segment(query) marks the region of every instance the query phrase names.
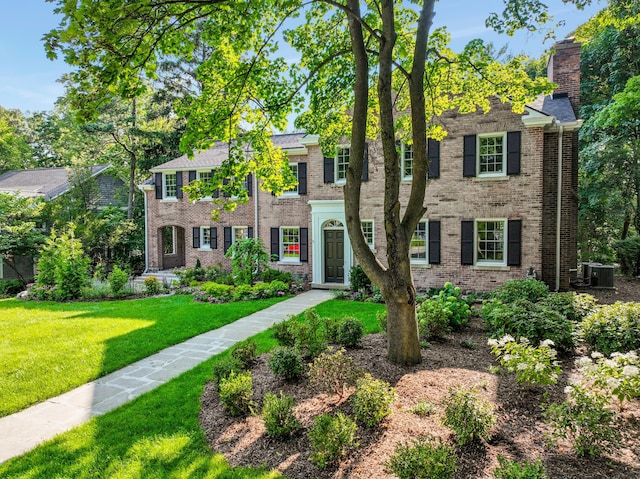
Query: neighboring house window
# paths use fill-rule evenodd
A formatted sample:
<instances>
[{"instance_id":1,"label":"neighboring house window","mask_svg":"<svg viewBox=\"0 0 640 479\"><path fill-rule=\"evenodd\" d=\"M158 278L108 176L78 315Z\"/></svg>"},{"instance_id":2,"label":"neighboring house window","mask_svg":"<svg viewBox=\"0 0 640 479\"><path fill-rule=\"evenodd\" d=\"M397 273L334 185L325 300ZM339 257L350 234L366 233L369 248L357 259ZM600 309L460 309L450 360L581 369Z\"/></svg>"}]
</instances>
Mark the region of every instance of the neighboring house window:
<instances>
[{"instance_id":1,"label":"neighboring house window","mask_svg":"<svg viewBox=\"0 0 640 479\"><path fill-rule=\"evenodd\" d=\"M163 255L171 255L176 254L175 243L176 245L175 236L175 228L171 226L163 227Z\"/></svg>"},{"instance_id":2,"label":"neighboring house window","mask_svg":"<svg viewBox=\"0 0 640 479\"><path fill-rule=\"evenodd\" d=\"M427 263L428 259L427 252L428 248L427 235L427 228L428 224L426 220L421 220L418 224L413 234L410 247L410 258L412 263Z\"/></svg>"},{"instance_id":3,"label":"neighboring house window","mask_svg":"<svg viewBox=\"0 0 640 479\"><path fill-rule=\"evenodd\" d=\"M505 132L500 134L484 135L478 135L478 141L477 170L479 175L505 175L505 156L506 152L505 143Z\"/></svg>"},{"instance_id":4,"label":"neighboring house window","mask_svg":"<svg viewBox=\"0 0 640 479\"><path fill-rule=\"evenodd\" d=\"M505 261L506 245L505 220L476 220L476 263L505 265Z\"/></svg>"},{"instance_id":5,"label":"neighboring house window","mask_svg":"<svg viewBox=\"0 0 640 479\"><path fill-rule=\"evenodd\" d=\"M350 147L340 147L337 152L335 164L336 171L335 172L335 178L336 182L341 182L346 181L346 174L349 163L350 151Z\"/></svg>"},{"instance_id":6,"label":"neighboring house window","mask_svg":"<svg viewBox=\"0 0 640 479\"><path fill-rule=\"evenodd\" d=\"M362 220L361 225L365 240L371 249L375 248L374 247L374 233L373 220Z\"/></svg>"},{"instance_id":7,"label":"neighboring house window","mask_svg":"<svg viewBox=\"0 0 640 479\"><path fill-rule=\"evenodd\" d=\"M300 262L300 229L297 227L281 227L280 237L281 239L281 246L280 253L281 261L286 262Z\"/></svg>"},{"instance_id":8,"label":"neighboring house window","mask_svg":"<svg viewBox=\"0 0 640 479\"><path fill-rule=\"evenodd\" d=\"M177 173L164 173L164 198L177 198Z\"/></svg>"},{"instance_id":9,"label":"neighboring house window","mask_svg":"<svg viewBox=\"0 0 640 479\"><path fill-rule=\"evenodd\" d=\"M401 162L402 180L411 180L413 173L413 146L406 143L402 143Z\"/></svg>"}]
</instances>

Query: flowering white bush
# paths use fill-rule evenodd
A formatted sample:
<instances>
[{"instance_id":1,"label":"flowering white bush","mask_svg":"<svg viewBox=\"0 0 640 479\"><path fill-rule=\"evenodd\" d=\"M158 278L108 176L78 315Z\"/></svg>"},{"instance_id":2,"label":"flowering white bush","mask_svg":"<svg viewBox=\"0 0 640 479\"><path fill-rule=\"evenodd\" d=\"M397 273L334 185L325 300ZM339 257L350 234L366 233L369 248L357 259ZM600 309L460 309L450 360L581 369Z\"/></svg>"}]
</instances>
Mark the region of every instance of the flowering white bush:
<instances>
[{"instance_id":1,"label":"flowering white bush","mask_svg":"<svg viewBox=\"0 0 640 479\"><path fill-rule=\"evenodd\" d=\"M509 371L515 373L517 382L543 386L556 383L561 369L556 359L557 353L553 348L554 344L551 340L543 340L538 347L532 346L527 338L520 338L519 342L509 335L505 335L501 340L491 339L487 342L500 364Z\"/></svg>"},{"instance_id":2,"label":"flowering white bush","mask_svg":"<svg viewBox=\"0 0 640 479\"><path fill-rule=\"evenodd\" d=\"M596 386L609 391L621 402L635 398L640 396L640 359L634 350L624 354L616 352L612 353L609 358L598 352L592 352L591 358L587 357L580 358L577 362L578 367L585 378L591 380Z\"/></svg>"}]
</instances>

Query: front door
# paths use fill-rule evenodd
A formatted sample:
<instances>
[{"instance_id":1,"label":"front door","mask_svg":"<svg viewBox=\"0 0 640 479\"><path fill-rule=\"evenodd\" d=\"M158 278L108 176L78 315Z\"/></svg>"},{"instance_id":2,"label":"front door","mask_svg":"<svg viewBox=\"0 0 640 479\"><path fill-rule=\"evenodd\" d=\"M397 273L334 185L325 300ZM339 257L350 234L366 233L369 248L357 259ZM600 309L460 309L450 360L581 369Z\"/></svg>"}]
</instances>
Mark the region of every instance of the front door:
<instances>
[{"instance_id":1,"label":"front door","mask_svg":"<svg viewBox=\"0 0 640 479\"><path fill-rule=\"evenodd\" d=\"M325 269L324 280L327 283L344 283L344 230L324 230Z\"/></svg>"}]
</instances>

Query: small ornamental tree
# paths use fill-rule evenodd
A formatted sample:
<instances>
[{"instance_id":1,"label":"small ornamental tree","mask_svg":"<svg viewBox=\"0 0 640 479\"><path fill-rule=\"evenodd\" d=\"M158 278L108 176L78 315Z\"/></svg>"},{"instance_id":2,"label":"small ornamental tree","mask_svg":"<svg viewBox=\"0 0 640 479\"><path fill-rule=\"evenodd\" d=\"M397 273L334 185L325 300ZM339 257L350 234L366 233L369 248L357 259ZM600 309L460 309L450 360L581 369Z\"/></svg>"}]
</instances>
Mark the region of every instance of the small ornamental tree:
<instances>
[{"instance_id":1,"label":"small ornamental tree","mask_svg":"<svg viewBox=\"0 0 640 479\"><path fill-rule=\"evenodd\" d=\"M268 267L269 256L266 252L264 242L259 238L248 238L238 241L236 241L230 246L225 255L227 258L231 258L231 264L233 273L236 283L253 284L256 279L260 277L260 272Z\"/></svg>"}]
</instances>

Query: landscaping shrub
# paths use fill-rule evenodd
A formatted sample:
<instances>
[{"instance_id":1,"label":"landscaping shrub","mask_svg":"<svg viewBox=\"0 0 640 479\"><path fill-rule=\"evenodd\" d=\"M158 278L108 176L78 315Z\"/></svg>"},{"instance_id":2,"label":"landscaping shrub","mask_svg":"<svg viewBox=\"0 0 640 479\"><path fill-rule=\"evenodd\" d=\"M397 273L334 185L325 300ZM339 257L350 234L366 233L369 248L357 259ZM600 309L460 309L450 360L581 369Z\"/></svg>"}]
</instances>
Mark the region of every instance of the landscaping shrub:
<instances>
[{"instance_id":1,"label":"landscaping shrub","mask_svg":"<svg viewBox=\"0 0 640 479\"><path fill-rule=\"evenodd\" d=\"M295 345L295 340L296 320L295 316L289 316L288 318L275 324L272 328L273 332L274 339L276 339L281 346L292 347Z\"/></svg>"},{"instance_id":2,"label":"landscaping shrub","mask_svg":"<svg viewBox=\"0 0 640 479\"><path fill-rule=\"evenodd\" d=\"M122 295L125 287L128 280L128 273L120 268L115 264L110 275L109 273L108 279L112 294L117 297Z\"/></svg>"},{"instance_id":3,"label":"landscaping shrub","mask_svg":"<svg viewBox=\"0 0 640 479\"><path fill-rule=\"evenodd\" d=\"M239 360L232 357L228 357L223 360L214 363L212 370L212 379L215 384L219 387L221 381L228 378L232 373L239 373L245 370L243 363Z\"/></svg>"},{"instance_id":4,"label":"landscaping shrub","mask_svg":"<svg viewBox=\"0 0 640 479\"><path fill-rule=\"evenodd\" d=\"M364 325L362 321L356 318L348 317L339 321L336 330L336 335L335 342L341 346L348 348L354 348L358 346L364 334Z\"/></svg>"},{"instance_id":5,"label":"landscaping shrub","mask_svg":"<svg viewBox=\"0 0 640 479\"><path fill-rule=\"evenodd\" d=\"M292 348L288 347L279 347L274 349L268 361L268 365L275 376L280 377L288 381L297 380L303 376L305 369L305 364L299 352Z\"/></svg>"},{"instance_id":6,"label":"landscaping shrub","mask_svg":"<svg viewBox=\"0 0 640 479\"><path fill-rule=\"evenodd\" d=\"M620 403L640 397L640 359L634 350L624 354L620 353L611 353L610 359L598 352L592 353L591 358L587 357L582 357L578 362L578 367L584 377L592 381L598 388L608 391L617 398Z\"/></svg>"},{"instance_id":7,"label":"landscaping shrub","mask_svg":"<svg viewBox=\"0 0 640 479\"><path fill-rule=\"evenodd\" d=\"M293 409L295 404L292 398L281 392L279 396L271 393L266 393L263 403L262 412L263 419L267 435L274 437L289 437L299 430L301 426L294 413Z\"/></svg>"},{"instance_id":8,"label":"landscaping shrub","mask_svg":"<svg viewBox=\"0 0 640 479\"><path fill-rule=\"evenodd\" d=\"M570 440L573 444L576 454L580 456L598 456L606 452L612 452L620 445L620 434L616 428L616 418L614 413L608 406L610 400L609 396L580 384L576 384L567 387L569 399L561 403L553 404L545 407L544 414L552 429L552 439L562 438Z\"/></svg>"},{"instance_id":9,"label":"landscaping shrub","mask_svg":"<svg viewBox=\"0 0 640 479\"><path fill-rule=\"evenodd\" d=\"M457 468L457 458L454 448L433 437L427 437L415 440L408 444L397 444L394 453L384 465L395 475L401 479L451 479Z\"/></svg>"},{"instance_id":10,"label":"landscaping shrub","mask_svg":"<svg viewBox=\"0 0 640 479\"><path fill-rule=\"evenodd\" d=\"M305 311L305 318L304 322L292 322L293 332L295 339L295 348L302 354L303 358L312 359L316 357L326 349L327 345L325 334L323 321L315 310L313 309Z\"/></svg>"},{"instance_id":11,"label":"landscaping shrub","mask_svg":"<svg viewBox=\"0 0 640 479\"><path fill-rule=\"evenodd\" d=\"M501 455L498 455L499 466L494 470L494 479L549 479L546 473L546 470L541 461L532 462L526 461L523 464L509 459Z\"/></svg>"},{"instance_id":12,"label":"landscaping shrub","mask_svg":"<svg viewBox=\"0 0 640 479\"><path fill-rule=\"evenodd\" d=\"M260 273L260 278L263 282L268 283L277 280L289 285L291 284L293 280L291 272L286 272L267 267L267 268Z\"/></svg>"},{"instance_id":13,"label":"landscaping shrub","mask_svg":"<svg viewBox=\"0 0 640 479\"><path fill-rule=\"evenodd\" d=\"M320 388L323 392L330 393L335 393L342 397L346 395L347 389L356 385L358 379L361 375L361 371L356 367L353 358L345 354L347 352L343 349L334 352L330 347L329 350L319 355L309 367L309 376L311 384Z\"/></svg>"},{"instance_id":14,"label":"landscaping shrub","mask_svg":"<svg viewBox=\"0 0 640 479\"><path fill-rule=\"evenodd\" d=\"M369 291L372 285L371 281L362 268L361 265L355 265L350 268L350 290L356 292L362 290Z\"/></svg>"},{"instance_id":15,"label":"landscaping shrub","mask_svg":"<svg viewBox=\"0 0 640 479\"><path fill-rule=\"evenodd\" d=\"M411 409L411 413L421 416L429 416L434 412L435 408L434 404L427 401L422 400L415 404Z\"/></svg>"},{"instance_id":16,"label":"landscaping shrub","mask_svg":"<svg viewBox=\"0 0 640 479\"><path fill-rule=\"evenodd\" d=\"M444 425L449 427L455 432L457 443L461 446L469 442L481 439L488 439L490 435L490 431L496 421L496 417L489 402L481 398L476 391L471 389L457 388L453 388L444 400L445 410Z\"/></svg>"},{"instance_id":17,"label":"landscaping shrub","mask_svg":"<svg viewBox=\"0 0 640 479\"><path fill-rule=\"evenodd\" d=\"M226 410L233 416L245 415L251 412L253 391L251 371L238 372L240 373L233 372L226 378L221 379L218 389L218 393L221 401Z\"/></svg>"},{"instance_id":18,"label":"landscaping shrub","mask_svg":"<svg viewBox=\"0 0 640 479\"><path fill-rule=\"evenodd\" d=\"M368 427L372 427L378 425L383 419L391 414L391 408L396 398L395 390L386 381L374 379L368 372L364 377L358 378L356 386L356 390L350 398L356 420Z\"/></svg>"},{"instance_id":19,"label":"landscaping shrub","mask_svg":"<svg viewBox=\"0 0 640 479\"><path fill-rule=\"evenodd\" d=\"M289 283L286 283L280 280L274 280L268 283L268 290L270 297L274 297L279 295L286 294L290 288Z\"/></svg>"},{"instance_id":20,"label":"landscaping shrub","mask_svg":"<svg viewBox=\"0 0 640 479\"><path fill-rule=\"evenodd\" d=\"M557 312L573 323L578 323L588 314L595 310L597 301L593 296L586 294L577 294L574 292L565 292L561 293L551 293L540 300L537 304Z\"/></svg>"},{"instance_id":21,"label":"landscaping shrub","mask_svg":"<svg viewBox=\"0 0 640 479\"><path fill-rule=\"evenodd\" d=\"M203 284L199 287L206 297L204 300L208 300L208 298L213 298L218 301L225 302L231 299L232 292L233 286L229 285L216 283L212 282L208 282ZM196 299L198 296L196 294Z\"/></svg>"},{"instance_id":22,"label":"landscaping shrub","mask_svg":"<svg viewBox=\"0 0 640 479\"><path fill-rule=\"evenodd\" d=\"M640 303L625 303L617 302L612 305L603 305L584 319L581 324L581 337L592 350L608 355L614 352L625 352L640 349Z\"/></svg>"},{"instance_id":23,"label":"landscaping shrub","mask_svg":"<svg viewBox=\"0 0 640 479\"><path fill-rule=\"evenodd\" d=\"M520 299L524 299L534 303L548 295L549 292L547 284L532 278L518 279L510 280L504 283L491 294L492 297L504 303L511 303Z\"/></svg>"},{"instance_id":24,"label":"landscaping shrub","mask_svg":"<svg viewBox=\"0 0 640 479\"><path fill-rule=\"evenodd\" d=\"M621 271L623 274L631 276L640 276L640 236L636 235L620 240L615 241L612 246L616 254L616 260L620 263Z\"/></svg>"},{"instance_id":25,"label":"landscaping shrub","mask_svg":"<svg viewBox=\"0 0 640 479\"><path fill-rule=\"evenodd\" d=\"M451 331L450 320L451 312L443 301L435 300L425 300L417 309L418 327L420 336L427 339L440 338L445 334Z\"/></svg>"},{"instance_id":26,"label":"landscaping shrub","mask_svg":"<svg viewBox=\"0 0 640 479\"><path fill-rule=\"evenodd\" d=\"M231 259L232 273L235 280L236 284L247 284L251 285L259 276L259 272L268 267L269 256L266 251L263 241L259 238L247 238L233 242L226 252L225 257Z\"/></svg>"},{"instance_id":27,"label":"landscaping shrub","mask_svg":"<svg viewBox=\"0 0 640 479\"><path fill-rule=\"evenodd\" d=\"M387 332L387 311L385 310L376 314L376 318L382 331L385 333Z\"/></svg>"},{"instance_id":28,"label":"landscaping shrub","mask_svg":"<svg viewBox=\"0 0 640 479\"><path fill-rule=\"evenodd\" d=\"M432 301L438 301L443 303L443 307L449 311L448 317L449 325L454 329L460 329L468 325L469 319L471 315L471 310L468 303L461 299L461 291L459 287L454 287L451 282L446 282L443 288L439 291L437 295L431 298Z\"/></svg>"},{"instance_id":29,"label":"landscaping shrub","mask_svg":"<svg viewBox=\"0 0 640 479\"><path fill-rule=\"evenodd\" d=\"M313 452L309 459L320 468L324 468L328 465L334 464L352 448L357 446L357 438L356 434L357 428L355 421L339 411L336 415L331 415L327 413L321 415L314 418L314 425L309 429L308 435Z\"/></svg>"},{"instance_id":30,"label":"landscaping shrub","mask_svg":"<svg viewBox=\"0 0 640 479\"><path fill-rule=\"evenodd\" d=\"M0 280L0 296L14 295L18 293L24 289L24 285L21 281L17 279L6 280L2 279L4 280Z\"/></svg>"},{"instance_id":31,"label":"landscaping shrub","mask_svg":"<svg viewBox=\"0 0 640 479\"><path fill-rule=\"evenodd\" d=\"M247 342L234 346L231 350L231 357L237 360L242 364L245 369L250 367L253 363L256 355L257 345L255 342Z\"/></svg>"},{"instance_id":32,"label":"landscaping shrub","mask_svg":"<svg viewBox=\"0 0 640 479\"><path fill-rule=\"evenodd\" d=\"M182 268L174 271L177 276L178 276L180 285L185 286L190 286L193 282L197 283L205 281L222 283L227 284L226 281L219 281L219 277L226 274L223 269L221 264L220 265L191 268Z\"/></svg>"},{"instance_id":33,"label":"landscaping shrub","mask_svg":"<svg viewBox=\"0 0 640 479\"><path fill-rule=\"evenodd\" d=\"M532 346L526 338L521 338L518 342L512 337L507 335L499 340L490 339L488 343L492 352L500 363L504 367L510 372L515 373L517 382L543 386L556 383L561 370L556 358L556 351L552 348L553 342L548 340L542 341L538 347Z\"/></svg>"},{"instance_id":34,"label":"landscaping shrub","mask_svg":"<svg viewBox=\"0 0 640 479\"><path fill-rule=\"evenodd\" d=\"M150 296L154 296L159 294L162 286L159 280L155 276L151 276L144 279L145 294Z\"/></svg>"},{"instance_id":35,"label":"landscaping shrub","mask_svg":"<svg viewBox=\"0 0 640 479\"><path fill-rule=\"evenodd\" d=\"M241 301L252 297L253 290L252 286L247 284L241 284L234 288L232 292L232 301Z\"/></svg>"}]
</instances>

